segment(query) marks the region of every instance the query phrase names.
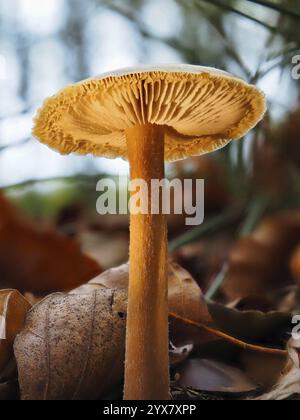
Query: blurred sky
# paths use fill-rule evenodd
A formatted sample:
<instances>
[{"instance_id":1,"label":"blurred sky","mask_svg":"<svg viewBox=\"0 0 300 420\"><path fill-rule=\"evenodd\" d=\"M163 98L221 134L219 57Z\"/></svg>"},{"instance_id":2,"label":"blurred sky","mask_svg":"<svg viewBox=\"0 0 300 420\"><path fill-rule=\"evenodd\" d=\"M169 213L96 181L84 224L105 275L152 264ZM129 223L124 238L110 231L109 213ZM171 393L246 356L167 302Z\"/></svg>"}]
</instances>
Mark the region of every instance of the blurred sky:
<instances>
[{"instance_id":1,"label":"blurred sky","mask_svg":"<svg viewBox=\"0 0 300 420\"><path fill-rule=\"evenodd\" d=\"M178 52L159 41L149 40L145 42L136 28L129 20L91 0L0 0L0 118L0 146L16 142L30 137L33 115L44 99L70 83L77 81L82 76L86 77L118 68L146 63L179 63L184 60ZM112 162L108 160L74 156L62 157L32 139L27 145L8 149L0 154L0 186L10 185L34 178L44 178L68 175L83 172L107 171L111 173L125 173L129 170L127 164L120 160ZM238 18L228 15L227 30L231 36L232 42L249 68L256 67L264 52L262 48L268 34L266 30L242 18ZM147 29L157 37L164 38L176 35L180 30L182 23L181 11L173 0L145 0L139 17ZM294 106L298 94L293 90L290 75L274 70L260 82L260 87L266 92L269 99L275 101L274 113L279 117L286 111ZM80 52L80 46L72 38L74 26L82 24L84 47ZM76 3L78 15L73 16L69 6ZM84 54L84 62L78 62L78 54ZM228 69L235 72L235 67L229 61ZM266 13L266 9L261 9L259 13ZM253 42L254 38L260 42ZM28 77L24 77L25 70Z\"/></svg>"}]
</instances>

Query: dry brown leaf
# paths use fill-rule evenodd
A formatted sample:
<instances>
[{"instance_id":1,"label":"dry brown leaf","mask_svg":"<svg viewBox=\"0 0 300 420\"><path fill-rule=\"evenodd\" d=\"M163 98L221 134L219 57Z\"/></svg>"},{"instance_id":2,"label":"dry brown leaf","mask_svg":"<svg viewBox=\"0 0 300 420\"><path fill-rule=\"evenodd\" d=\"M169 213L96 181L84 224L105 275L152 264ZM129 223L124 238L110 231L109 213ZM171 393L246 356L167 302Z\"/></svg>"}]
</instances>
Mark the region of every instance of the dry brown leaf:
<instances>
[{"instance_id":1,"label":"dry brown leaf","mask_svg":"<svg viewBox=\"0 0 300 420\"><path fill-rule=\"evenodd\" d=\"M28 315L25 328L15 341L15 353L18 366L21 395L23 400L93 400L105 395L121 383L124 359L126 311L126 296L123 292L107 289L102 289L86 294L53 294L35 306Z\"/></svg>"},{"instance_id":2,"label":"dry brown leaf","mask_svg":"<svg viewBox=\"0 0 300 420\"><path fill-rule=\"evenodd\" d=\"M189 319L207 324L211 324L212 320L202 293L201 290L191 275L184 269L177 264L170 262L169 265L168 279L169 311ZM115 289L127 291L129 278L129 265L127 264L122 265L122 266L109 270L92 280L88 283L72 291L72 293L87 293L93 290L97 290L102 288Z\"/></svg>"},{"instance_id":3,"label":"dry brown leaf","mask_svg":"<svg viewBox=\"0 0 300 420\"><path fill-rule=\"evenodd\" d=\"M300 395L300 337L294 337L289 340L287 348L288 348L288 353L290 358L285 366L282 371L276 384L267 392L257 398L259 400L280 400L299 399Z\"/></svg>"},{"instance_id":4,"label":"dry brown leaf","mask_svg":"<svg viewBox=\"0 0 300 420\"><path fill-rule=\"evenodd\" d=\"M128 266L124 265L116 269L110 270L92 281L87 285L76 290L69 294L55 294L47 298L33 308L28 317L25 329L15 341L15 352L18 364L22 399L93 399L102 397L122 382L123 370L128 274ZM263 348L251 345L226 335L210 327L203 327L212 323L207 306L203 299L200 289L187 272L177 265L170 265L169 276L170 289L169 298L170 309L179 313L179 320L170 315L170 320L175 321L175 326L171 324L171 342L180 347L177 342L187 341L189 352L194 339L196 343L210 343L215 346L217 340L227 341L242 351L249 347L254 352L281 353L280 350ZM184 315L196 319L195 323L199 322L200 328L195 329L195 325L191 325L192 333L187 332L189 325L181 320ZM178 329L181 324L182 330L179 335ZM112 338L112 331L115 323L115 330Z\"/></svg>"},{"instance_id":5,"label":"dry brown leaf","mask_svg":"<svg viewBox=\"0 0 300 420\"><path fill-rule=\"evenodd\" d=\"M279 380L275 386L268 392L258 397L256 400L265 401L274 401L287 400L297 395L298 397L300 394L300 370L291 364L287 370L283 372Z\"/></svg>"},{"instance_id":6,"label":"dry brown leaf","mask_svg":"<svg viewBox=\"0 0 300 420\"><path fill-rule=\"evenodd\" d=\"M297 338L291 338L288 344L288 349L289 355L296 368L300 369L300 336Z\"/></svg>"},{"instance_id":7,"label":"dry brown leaf","mask_svg":"<svg viewBox=\"0 0 300 420\"><path fill-rule=\"evenodd\" d=\"M67 291L84 283L102 271L97 262L83 254L77 242L62 236L51 230L40 230L28 221L21 218L1 195L0 212L0 281L2 287L15 288L22 291L27 291L43 295L56 291Z\"/></svg>"},{"instance_id":8,"label":"dry brown leaf","mask_svg":"<svg viewBox=\"0 0 300 420\"><path fill-rule=\"evenodd\" d=\"M68 295L56 294L50 296L35 306L29 314L24 330L15 341L15 352L18 365L22 399L93 399L102 397L121 382L123 374L125 329L128 277L128 264L104 273L86 285L75 290ZM169 300L171 309L200 321L207 322L211 320L200 289L188 273L180 267L170 263L169 274Z\"/></svg>"},{"instance_id":9,"label":"dry brown leaf","mask_svg":"<svg viewBox=\"0 0 300 420\"><path fill-rule=\"evenodd\" d=\"M263 295L277 288L282 287L292 281L288 267L289 257L293 249L299 241L300 233L300 212L286 212L266 218L258 227L253 234L238 241L231 253L229 259L229 269L223 284L222 291L229 301L242 298L251 295Z\"/></svg>"},{"instance_id":10,"label":"dry brown leaf","mask_svg":"<svg viewBox=\"0 0 300 420\"><path fill-rule=\"evenodd\" d=\"M194 388L196 390L220 393L233 393L237 394L248 393L257 389L259 386L249 379L241 370L219 361L202 359L189 359L176 370L175 378L177 386Z\"/></svg>"},{"instance_id":11,"label":"dry brown leaf","mask_svg":"<svg viewBox=\"0 0 300 420\"><path fill-rule=\"evenodd\" d=\"M1 290L0 293L0 373L4 370L13 356L13 344L16 336L22 329L24 325L27 312L28 312L31 306L23 296L18 291L12 290Z\"/></svg>"}]
</instances>

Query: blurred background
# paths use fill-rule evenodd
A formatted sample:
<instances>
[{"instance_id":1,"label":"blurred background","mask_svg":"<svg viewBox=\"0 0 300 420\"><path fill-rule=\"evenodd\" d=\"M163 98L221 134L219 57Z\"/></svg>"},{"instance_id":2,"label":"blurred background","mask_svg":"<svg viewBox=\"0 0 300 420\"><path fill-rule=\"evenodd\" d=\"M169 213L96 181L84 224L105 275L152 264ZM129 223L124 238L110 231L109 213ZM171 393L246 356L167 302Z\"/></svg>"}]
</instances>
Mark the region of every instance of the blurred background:
<instances>
[{"instance_id":1,"label":"blurred background","mask_svg":"<svg viewBox=\"0 0 300 420\"><path fill-rule=\"evenodd\" d=\"M206 222L202 227L187 231L182 219L170 216L171 251L180 251L176 258L200 275L204 262L198 258L206 252L218 260L213 272L218 273L234 239L251 233L263 215L282 211L299 209L300 201L300 80L292 79L293 57L300 53L300 4L297 0L71 0L0 0L0 185L2 192L36 224L41 222L68 236L76 236L89 254L96 256L105 269L127 259L128 231L128 218L102 218L96 215L95 206L97 197L96 182L102 176L128 176L127 162L74 156L63 157L45 147L31 137L32 119L43 100L68 84L117 68L154 63L186 63L217 67L228 71L260 87L267 95L269 110L264 122L245 139L209 156L169 165L169 176L192 176L206 179ZM212 252L195 243L209 232L220 233L221 229L226 246L214 243ZM198 249L182 248L192 242Z\"/></svg>"}]
</instances>

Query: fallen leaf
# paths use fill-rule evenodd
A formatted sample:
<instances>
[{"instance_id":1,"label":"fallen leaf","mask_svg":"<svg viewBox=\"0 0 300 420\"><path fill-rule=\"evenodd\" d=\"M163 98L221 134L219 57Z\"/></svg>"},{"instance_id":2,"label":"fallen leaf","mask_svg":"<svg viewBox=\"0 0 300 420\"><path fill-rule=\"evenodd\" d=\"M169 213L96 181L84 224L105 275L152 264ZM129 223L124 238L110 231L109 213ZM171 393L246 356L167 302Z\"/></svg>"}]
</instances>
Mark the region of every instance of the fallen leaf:
<instances>
[{"instance_id":1,"label":"fallen leaf","mask_svg":"<svg viewBox=\"0 0 300 420\"><path fill-rule=\"evenodd\" d=\"M300 398L300 338L295 336L289 340L287 345L288 353L290 358L285 366L280 373L279 377L275 385L273 384L272 388L263 394L258 397L257 396L257 400L277 400L299 400Z\"/></svg>"},{"instance_id":2,"label":"fallen leaf","mask_svg":"<svg viewBox=\"0 0 300 420\"><path fill-rule=\"evenodd\" d=\"M297 340L297 338L291 338L288 343L288 350L290 357L296 368L300 369L300 336Z\"/></svg>"},{"instance_id":3,"label":"fallen leaf","mask_svg":"<svg viewBox=\"0 0 300 420\"><path fill-rule=\"evenodd\" d=\"M28 315L25 328L15 341L15 353L17 361L22 398L26 400L55 399L93 399L103 397L122 381L123 371L128 278L128 264L118 268L110 270L93 280L88 284L75 290L69 294L55 294L48 297L34 307ZM171 309L205 322L211 321L209 314L200 289L188 273L176 264L169 264L169 301Z\"/></svg>"},{"instance_id":4,"label":"fallen leaf","mask_svg":"<svg viewBox=\"0 0 300 420\"><path fill-rule=\"evenodd\" d=\"M53 294L35 306L28 315L25 328L16 339L14 348L18 366L21 395L23 400L93 400L105 395L121 383L124 359L126 311L126 295L120 291L101 289L88 294Z\"/></svg>"},{"instance_id":5,"label":"fallen leaf","mask_svg":"<svg viewBox=\"0 0 300 420\"><path fill-rule=\"evenodd\" d=\"M299 286L291 286L289 287L279 291L279 293L276 293L274 297L278 310L283 312L283 311L292 313L296 315L300 313L300 290Z\"/></svg>"},{"instance_id":6,"label":"fallen leaf","mask_svg":"<svg viewBox=\"0 0 300 420\"><path fill-rule=\"evenodd\" d=\"M176 369L175 380L176 386L189 387L201 391L206 391L227 394L239 394L248 393L257 390L258 386L245 375L241 370L216 360L198 359L193 358L188 360L178 368Z\"/></svg>"},{"instance_id":7,"label":"fallen leaf","mask_svg":"<svg viewBox=\"0 0 300 420\"><path fill-rule=\"evenodd\" d=\"M12 290L0 290L0 373L4 370L13 356L13 344L16 336L22 329L24 325L27 312L29 311L31 305L27 301L18 291Z\"/></svg>"},{"instance_id":8,"label":"fallen leaf","mask_svg":"<svg viewBox=\"0 0 300 420\"><path fill-rule=\"evenodd\" d=\"M240 239L230 254L229 259L229 268L222 286L222 292L229 301L246 297L250 295L262 295L284 286L292 282L288 264L289 258L293 249L298 243L300 235L300 212L287 212L271 216L263 220L252 235Z\"/></svg>"},{"instance_id":9,"label":"fallen leaf","mask_svg":"<svg viewBox=\"0 0 300 420\"><path fill-rule=\"evenodd\" d=\"M1 195L0 217L0 279L1 287L8 288L13 288L23 291L44 295L56 291L67 291L84 283L102 271L95 260L83 254L77 242L62 236L51 230L39 229L29 221L21 218L4 198Z\"/></svg>"},{"instance_id":10,"label":"fallen leaf","mask_svg":"<svg viewBox=\"0 0 300 420\"><path fill-rule=\"evenodd\" d=\"M289 313L273 312L264 313L257 311L241 311L223 306L215 303L208 304L209 311L214 321L216 327L220 330L234 337L245 341L262 345L268 347L280 348L285 349L292 330L292 317Z\"/></svg>"},{"instance_id":11,"label":"fallen leaf","mask_svg":"<svg viewBox=\"0 0 300 420\"><path fill-rule=\"evenodd\" d=\"M213 323L201 290L191 275L184 269L176 263L169 262L168 281L169 310L183 317L196 321L200 321L208 325ZM72 291L72 293L87 293L93 290L97 290L103 288L123 290L127 292L129 279L129 265L127 264L122 265L122 266L108 270L88 283Z\"/></svg>"},{"instance_id":12,"label":"fallen leaf","mask_svg":"<svg viewBox=\"0 0 300 420\"><path fill-rule=\"evenodd\" d=\"M221 362L225 370L235 367L249 382L255 385L253 389L259 390L259 388L270 388L280 380L283 371L286 369L288 361L288 354L284 351L291 327L291 316L287 314L274 313L263 313L256 311L248 311L244 312L222 306L223 305L209 304L208 306L212 317L215 323L215 328L218 328L217 334L223 331L236 339L240 339L245 341L245 346L238 347L231 338L226 340L222 340L200 344L194 353L195 365L205 359ZM206 376L206 381L202 382L200 387L196 382L198 377L195 377L193 382L189 374L193 375L192 368L187 372L187 381L180 384L203 390L215 376L210 371ZM253 343L264 348L261 349L253 348L248 343ZM190 360L183 364L183 370L185 364L190 362ZM198 380L205 380L205 376ZM221 384L220 379L216 384Z\"/></svg>"},{"instance_id":13,"label":"fallen leaf","mask_svg":"<svg viewBox=\"0 0 300 420\"><path fill-rule=\"evenodd\" d=\"M244 298L238 299L226 305L227 307L241 311L257 311L261 312L266 313L274 311L276 307L275 304L271 298L267 296L256 296L252 295Z\"/></svg>"},{"instance_id":14,"label":"fallen leaf","mask_svg":"<svg viewBox=\"0 0 300 420\"><path fill-rule=\"evenodd\" d=\"M22 399L93 399L103 397L122 381L123 370L128 274L128 264L108 271L86 285L75 290L69 294L57 294L50 296L34 307L28 316L25 329L17 338L15 344L15 352L18 365ZM261 352L264 356L285 358L286 352L277 348L266 348L248 344L217 329L205 303L200 289L188 273L177 265L170 264L169 273L169 308L179 314L175 316L170 312L170 339L174 347L178 349L177 356L184 359L184 348L191 350L195 344L201 348L207 344L219 350L219 343L226 342L243 354L247 349L253 353ZM280 324L276 317L269 322L257 315L257 320L264 325L260 329L261 334L271 328ZM112 310L111 306L118 296L123 296L118 301L119 305ZM95 331L102 331L95 348ZM114 330L117 335L112 338L112 330L115 322L117 326ZM189 316L195 319L186 321L182 316ZM220 317L221 309L218 309L216 318ZM230 310L234 312L233 321L237 316L236 311ZM234 321L241 328L242 323ZM95 306L97 311L95 316L90 315L95 313ZM249 315L243 314L246 320ZM174 364L179 361L175 357Z\"/></svg>"},{"instance_id":15,"label":"fallen leaf","mask_svg":"<svg viewBox=\"0 0 300 420\"><path fill-rule=\"evenodd\" d=\"M279 401L293 399L299 399L300 393L300 370L294 366L290 366L290 369L283 373L278 381L274 387L271 390L256 398L256 400L265 401ZM295 398L296 395L299 398Z\"/></svg>"},{"instance_id":16,"label":"fallen leaf","mask_svg":"<svg viewBox=\"0 0 300 420\"><path fill-rule=\"evenodd\" d=\"M214 323L213 327L209 327L186 320L186 323L194 324L194 339L195 347L194 356L204 359L217 360L241 369L248 377L257 384L262 386L269 387L275 384L280 376L282 371L286 367L288 360L288 354L285 349L292 330L291 315L283 313L263 313L256 311L249 311L243 312L220 305L216 304L207 304ZM203 330L211 333L206 341L202 338ZM200 340L197 343L197 334Z\"/></svg>"}]
</instances>

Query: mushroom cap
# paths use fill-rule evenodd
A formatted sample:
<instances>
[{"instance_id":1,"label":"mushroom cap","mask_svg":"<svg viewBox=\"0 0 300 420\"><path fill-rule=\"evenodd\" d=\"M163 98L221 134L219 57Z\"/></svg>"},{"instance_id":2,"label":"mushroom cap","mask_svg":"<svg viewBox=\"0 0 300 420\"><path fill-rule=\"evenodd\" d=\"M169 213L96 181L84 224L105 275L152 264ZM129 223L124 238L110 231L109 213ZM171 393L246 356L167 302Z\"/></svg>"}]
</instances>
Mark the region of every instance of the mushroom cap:
<instances>
[{"instance_id":1,"label":"mushroom cap","mask_svg":"<svg viewBox=\"0 0 300 420\"><path fill-rule=\"evenodd\" d=\"M64 154L91 154L110 158L121 157L127 159L126 129L135 125L152 124L165 126L165 159L171 161L204 154L225 146L232 140L242 137L262 119L266 109L265 95L255 87L225 72L206 67L186 65L170 65L161 67L148 66L139 68L126 69L105 74L67 87L46 101L36 117L33 135L42 142Z\"/></svg>"}]
</instances>

